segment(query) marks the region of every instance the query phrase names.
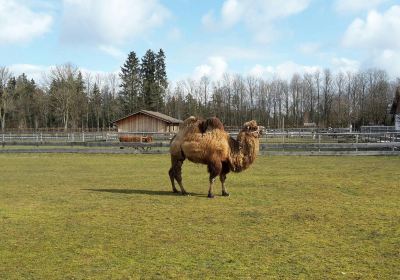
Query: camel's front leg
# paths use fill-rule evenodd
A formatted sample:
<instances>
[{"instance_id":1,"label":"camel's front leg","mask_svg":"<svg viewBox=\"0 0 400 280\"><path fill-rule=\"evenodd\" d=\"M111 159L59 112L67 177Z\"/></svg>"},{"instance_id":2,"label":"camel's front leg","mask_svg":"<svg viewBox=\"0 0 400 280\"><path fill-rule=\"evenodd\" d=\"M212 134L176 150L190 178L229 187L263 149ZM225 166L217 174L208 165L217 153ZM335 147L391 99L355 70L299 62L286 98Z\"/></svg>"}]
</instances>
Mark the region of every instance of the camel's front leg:
<instances>
[{"instance_id":1,"label":"camel's front leg","mask_svg":"<svg viewBox=\"0 0 400 280\"><path fill-rule=\"evenodd\" d=\"M227 190L225 185L226 175L227 174L221 173L220 175L220 179L222 187L222 196L228 196L230 195Z\"/></svg>"},{"instance_id":2,"label":"camel's front leg","mask_svg":"<svg viewBox=\"0 0 400 280\"><path fill-rule=\"evenodd\" d=\"M217 177L211 178L211 175L210 177L210 181L208 193L208 198L214 198L213 189L213 185L215 181L215 178Z\"/></svg>"},{"instance_id":3,"label":"camel's front leg","mask_svg":"<svg viewBox=\"0 0 400 280\"><path fill-rule=\"evenodd\" d=\"M230 195L227 190L225 185L225 181L227 177L227 173L231 172L230 171L229 164L227 162L223 162L222 166L222 170L220 175L220 179L222 188L222 196L228 196Z\"/></svg>"}]
</instances>

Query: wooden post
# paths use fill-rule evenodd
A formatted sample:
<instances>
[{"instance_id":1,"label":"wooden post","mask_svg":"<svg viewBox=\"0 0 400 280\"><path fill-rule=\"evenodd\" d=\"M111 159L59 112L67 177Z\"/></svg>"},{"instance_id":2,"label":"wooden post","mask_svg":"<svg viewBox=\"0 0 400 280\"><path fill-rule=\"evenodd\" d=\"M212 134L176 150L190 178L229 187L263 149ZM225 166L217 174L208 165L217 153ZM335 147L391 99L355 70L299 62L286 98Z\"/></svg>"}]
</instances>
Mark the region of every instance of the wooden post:
<instances>
[{"instance_id":1,"label":"wooden post","mask_svg":"<svg viewBox=\"0 0 400 280\"><path fill-rule=\"evenodd\" d=\"M392 139L391 143L394 144L395 142L395 135L396 134L392 133ZM394 153L395 149L395 147L393 144L392 146L392 150Z\"/></svg>"},{"instance_id":2,"label":"wooden post","mask_svg":"<svg viewBox=\"0 0 400 280\"><path fill-rule=\"evenodd\" d=\"M358 146L359 138L359 134L356 134L356 152L358 152Z\"/></svg>"},{"instance_id":3,"label":"wooden post","mask_svg":"<svg viewBox=\"0 0 400 280\"><path fill-rule=\"evenodd\" d=\"M321 136L319 133L318 138L318 152L320 152Z\"/></svg>"}]
</instances>

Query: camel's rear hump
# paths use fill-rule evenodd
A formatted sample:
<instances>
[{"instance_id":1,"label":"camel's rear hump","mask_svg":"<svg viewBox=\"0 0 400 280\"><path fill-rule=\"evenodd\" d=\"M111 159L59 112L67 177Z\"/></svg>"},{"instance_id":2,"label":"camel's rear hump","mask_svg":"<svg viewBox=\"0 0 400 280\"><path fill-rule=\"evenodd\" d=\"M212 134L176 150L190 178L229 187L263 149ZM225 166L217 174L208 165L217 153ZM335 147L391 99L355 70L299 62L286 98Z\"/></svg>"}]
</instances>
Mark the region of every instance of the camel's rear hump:
<instances>
[{"instance_id":1,"label":"camel's rear hump","mask_svg":"<svg viewBox=\"0 0 400 280\"><path fill-rule=\"evenodd\" d=\"M204 133L215 129L219 129L223 131L224 131L224 127L221 121L216 117L211 117L206 120L202 121L199 126L201 132Z\"/></svg>"}]
</instances>

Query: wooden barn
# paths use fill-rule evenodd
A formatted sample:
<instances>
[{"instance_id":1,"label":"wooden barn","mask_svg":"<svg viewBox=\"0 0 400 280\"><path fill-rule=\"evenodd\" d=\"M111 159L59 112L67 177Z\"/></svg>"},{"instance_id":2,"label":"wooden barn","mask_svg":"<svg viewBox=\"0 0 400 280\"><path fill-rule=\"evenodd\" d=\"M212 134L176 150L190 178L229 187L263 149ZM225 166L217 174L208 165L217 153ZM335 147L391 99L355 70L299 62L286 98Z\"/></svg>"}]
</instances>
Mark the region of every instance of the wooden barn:
<instances>
[{"instance_id":1,"label":"wooden barn","mask_svg":"<svg viewBox=\"0 0 400 280\"><path fill-rule=\"evenodd\" d=\"M179 125L182 121L158 112L143 110L137 112L124 117L113 122L113 124L117 126L118 132L156 132L160 133L173 132L178 132Z\"/></svg>"}]
</instances>

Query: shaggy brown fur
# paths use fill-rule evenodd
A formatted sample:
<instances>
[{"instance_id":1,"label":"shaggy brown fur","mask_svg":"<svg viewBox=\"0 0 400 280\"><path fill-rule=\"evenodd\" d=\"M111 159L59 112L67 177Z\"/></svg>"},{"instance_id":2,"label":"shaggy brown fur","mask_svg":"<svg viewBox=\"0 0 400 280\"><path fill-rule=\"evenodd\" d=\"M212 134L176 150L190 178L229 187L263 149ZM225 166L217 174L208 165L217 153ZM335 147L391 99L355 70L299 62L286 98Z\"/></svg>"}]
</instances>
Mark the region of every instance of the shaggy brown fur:
<instances>
[{"instance_id":1,"label":"shaggy brown fur","mask_svg":"<svg viewBox=\"0 0 400 280\"><path fill-rule=\"evenodd\" d=\"M207 164L210 183L208 195L210 198L214 196L212 189L215 178L219 175L222 185L222 196L229 196L224 184L226 178L226 174L231 171L236 172L240 172L248 168L254 161L258 152L259 146L259 138L260 130L255 120L245 123L236 140L232 138L224 131L223 126L219 119L213 118L204 121L195 117L189 117L180 125L180 129L176 136L172 139L170 147L171 161L172 166L169 171L173 192L178 192L175 186L175 179L180 187L182 194L187 194L182 184L181 171L183 162L186 158L195 163Z\"/></svg>"},{"instance_id":2,"label":"shaggy brown fur","mask_svg":"<svg viewBox=\"0 0 400 280\"><path fill-rule=\"evenodd\" d=\"M222 123L219 119L215 117L212 117L208 119L203 121L199 124L199 127L202 133L205 133L206 131L210 131L214 129L219 129L223 131L224 131L224 127Z\"/></svg>"}]
</instances>

